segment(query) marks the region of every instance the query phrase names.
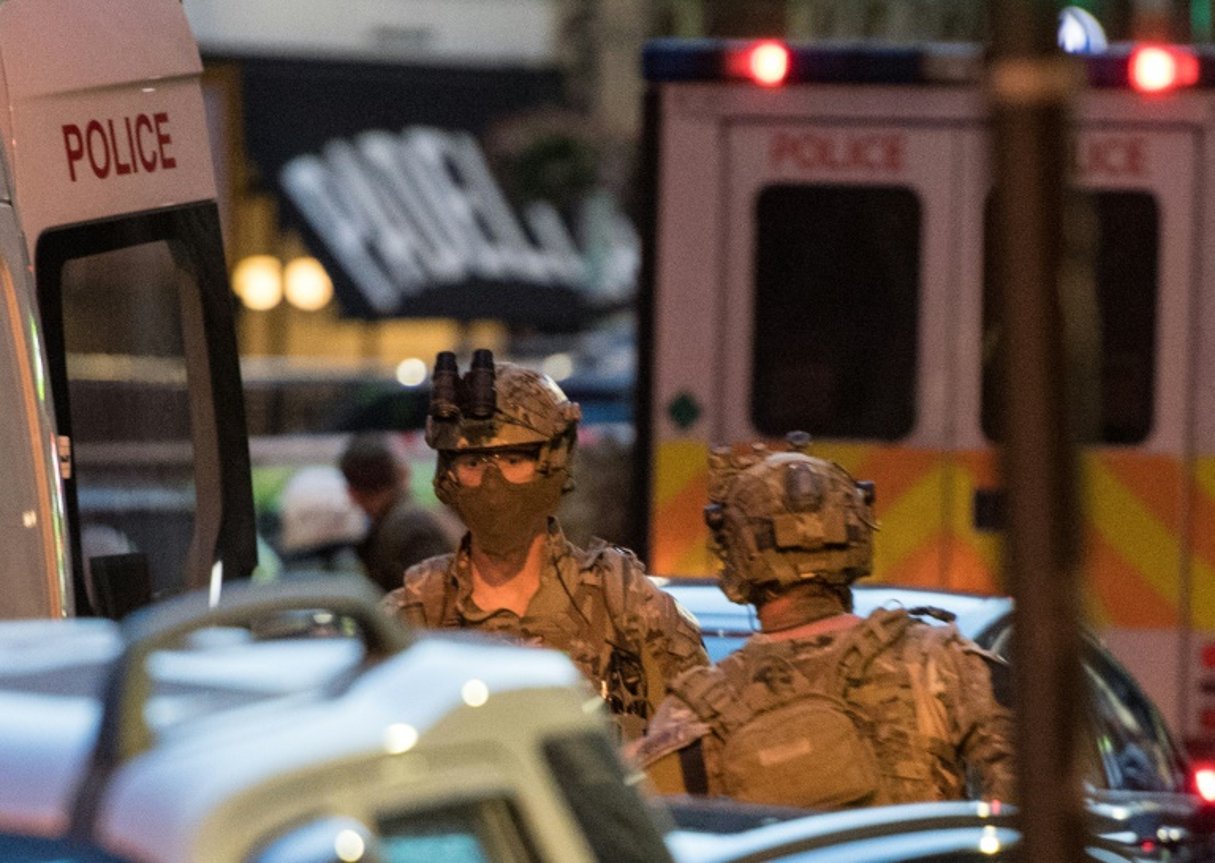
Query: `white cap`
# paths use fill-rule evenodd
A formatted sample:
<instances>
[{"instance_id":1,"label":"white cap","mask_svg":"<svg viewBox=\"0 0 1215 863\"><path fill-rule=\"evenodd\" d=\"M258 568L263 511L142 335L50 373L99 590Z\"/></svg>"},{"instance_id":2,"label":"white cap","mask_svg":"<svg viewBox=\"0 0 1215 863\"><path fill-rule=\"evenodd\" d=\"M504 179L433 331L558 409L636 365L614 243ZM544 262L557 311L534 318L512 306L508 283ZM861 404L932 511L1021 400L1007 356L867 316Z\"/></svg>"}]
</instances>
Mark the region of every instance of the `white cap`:
<instances>
[{"instance_id":1,"label":"white cap","mask_svg":"<svg viewBox=\"0 0 1215 863\"><path fill-rule=\"evenodd\" d=\"M299 469L287 482L280 497L281 531L280 549L286 554L343 543L355 543L362 539L367 529L366 516L349 498L344 478L336 467L318 465Z\"/></svg>"}]
</instances>

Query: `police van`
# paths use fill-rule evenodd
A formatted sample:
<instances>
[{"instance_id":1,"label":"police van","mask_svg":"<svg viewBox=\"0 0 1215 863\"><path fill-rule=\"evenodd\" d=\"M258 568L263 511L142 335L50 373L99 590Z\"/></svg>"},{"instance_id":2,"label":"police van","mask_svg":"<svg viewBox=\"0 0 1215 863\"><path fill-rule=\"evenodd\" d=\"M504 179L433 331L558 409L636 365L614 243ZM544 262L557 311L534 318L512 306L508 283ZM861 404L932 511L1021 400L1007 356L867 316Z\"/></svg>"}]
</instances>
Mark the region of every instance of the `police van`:
<instances>
[{"instance_id":1,"label":"police van","mask_svg":"<svg viewBox=\"0 0 1215 863\"><path fill-rule=\"evenodd\" d=\"M894 583L989 593L999 590L1001 503L996 447L1002 431L995 390L1002 329L989 275L993 199L981 52L975 45L795 45L772 41L658 40L646 46L646 154L653 183L644 272L639 437L650 563L660 575L698 574L711 569L702 520L709 446L805 430L816 440L816 452L877 483L876 579ZM1127 44L1074 60L1087 81L1074 100L1072 170L1067 229L1073 246L1092 251L1091 277L1074 278L1062 298L1073 326L1066 340L1082 382L1074 396L1081 428L1085 609L1088 617L1186 740L1215 742L1215 392L1204 380L1215 365L1215 249L1204 229L1215 219L1215 56L1181 46Z\"/></svg>"},{"instance_id":2,"label":"police van","mask_svg":"<svg viewBox=\"0 0 1215 863\"><path fill-rule=\"evenodd\" d=\"M236 346L200 76L203 65L179 0L8 0L0 5L0 376L0 471L6 482L0 505L0 618L71 615L91 611L119 614L148 600L250 572L255 562L255 535Z\"/></svg>"},{"instance_id":3,"label":"police van","mask_svg":"<svg viewBox=\"0 0 1215 863\"><path fill-rule=\"evenodd\" d=\"M414 634L376 608L377 591L361 577L346 582L335 577L262 586L228 586L216 604L205 589L164 600L116 622L100 619L8 621L0 628L0 860L87 863L283 863L469 861L566 863L670 861L656 818L626 779L609 734L605 707L566 655L470 635Z\"/></svg>"}]
</instances>

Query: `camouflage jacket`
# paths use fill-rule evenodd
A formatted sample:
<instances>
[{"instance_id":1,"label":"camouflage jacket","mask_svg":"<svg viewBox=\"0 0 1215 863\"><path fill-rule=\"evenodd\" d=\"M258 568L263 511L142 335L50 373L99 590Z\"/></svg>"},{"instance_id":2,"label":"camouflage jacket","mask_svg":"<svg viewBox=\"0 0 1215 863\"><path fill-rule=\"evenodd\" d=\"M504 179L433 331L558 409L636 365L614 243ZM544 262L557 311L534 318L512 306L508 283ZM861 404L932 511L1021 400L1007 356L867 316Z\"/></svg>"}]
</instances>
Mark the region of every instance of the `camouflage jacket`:
<instances>
[{"instance_id":1,"label":"camouflage jacket","mask_svg":"<svg viewBox=\"0 0 1215 863\"><path fill-rule=\"evenodd\" d=\"M672 683L672 693L656 713L646 738L634 746L631 757L651 774L660 790L727 795L756 802L825 808L964 798L970 769L984 798L1010 799L1014 788L1011 715L994 698L988 662L1000 662L959 634L953 626L932 626L899 610L879 610L854 627L782 641L758 635L714 668L691 670ZM859 740L876 765L869 794L825 803L821 786L849 769L842 749L849 741L825 740L819 725L795 729L770 725L764 734L754 719L807 695L792 690L794 680L832 680L829 694L853 720ZM763 775L738 778L741 757L723 758L727 746L731 753L748 752ZM780 764L799 745L807 757L800 768L781 775Z\"/></svg>"},{"instance_id":2,"label":"camouflage jacket","mask_svg":"<svg viewBox=\"0 0 1215 863\"><path fill-rule=\"evenodd\" d=\"M427 628L469 628L504 636L518 642L559 649L568 654L604 699L626 739L639 737L674 677L691 667L707 665L708 660L695 618L646 577L643 564L628 550L599 543L584 551L567 541L555 518L549 521L548 562L541 573L541 584L522 618L506 608L486 612L474 604L467 535L456 554L439 555L407 569L403 585L384 597L383 608L411 625Z\"/></svg>"}]
</instances>

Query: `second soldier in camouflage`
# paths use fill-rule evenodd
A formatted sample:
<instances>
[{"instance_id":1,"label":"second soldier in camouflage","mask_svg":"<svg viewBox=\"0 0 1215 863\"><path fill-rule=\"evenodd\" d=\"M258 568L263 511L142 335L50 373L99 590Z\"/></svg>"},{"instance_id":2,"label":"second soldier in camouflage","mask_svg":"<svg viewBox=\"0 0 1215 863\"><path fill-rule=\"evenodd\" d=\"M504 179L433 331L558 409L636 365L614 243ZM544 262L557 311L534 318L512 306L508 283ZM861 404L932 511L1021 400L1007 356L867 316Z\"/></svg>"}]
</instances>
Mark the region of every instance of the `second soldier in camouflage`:
<instances>
[{"instance_id":1,"label":"second soldier in camouflage","mask_svg":"<svg viewBox=\"0 0 1215 863\"><path fill-rule=\"evenodd\" d=\"M963 637L952 625L933 625L902 609L880 609L864 619L851 613L851 582L871 572L873 522L870 490L837 465L799 451L773 452L757 445L743 454L722 448L711 455L707 521L723 564L720 587L733 602L755 604L763 630L715 668L693 669L675 680L646 737L630 751L660 791L722 795L751 802L825 809L865 805L963 798L970 770L982 797L1008 799L1013 787L1010 714L994 698L990 669L997 660Z\"/></svg>"}]
</instances>

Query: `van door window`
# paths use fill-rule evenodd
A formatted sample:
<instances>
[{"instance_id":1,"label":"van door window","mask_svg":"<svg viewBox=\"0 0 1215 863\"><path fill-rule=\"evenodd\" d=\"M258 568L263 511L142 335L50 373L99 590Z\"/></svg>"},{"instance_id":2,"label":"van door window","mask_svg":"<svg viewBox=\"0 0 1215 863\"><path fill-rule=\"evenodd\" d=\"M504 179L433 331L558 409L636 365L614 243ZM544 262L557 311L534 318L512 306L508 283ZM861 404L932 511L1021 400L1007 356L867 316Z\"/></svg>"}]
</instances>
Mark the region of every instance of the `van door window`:
<instances>
[{"instance_id":1,"label":"van door window","mask_svg":"<svg viewBox=\"0 0 1215 863\"><path fill-rule=\"evenodd\" d=\"M1067 206L1070 239L1079 251L1092 253L1091 281L1080 279L1065 282L1061 297L1068 335L1069 358L1079 377L1071 393L1079 440L1083 443L1140 444L1151 434L1153 419L1160 216L1156 200L1146 191L1076 191ZM1002 328L992 272L993 204L989 201L986 211L982 427L987 438L1001 441L999 365Z\"/></svg>"},{"instance_id":2,"label":"van door window","mask_svg":"<svg viewBox=\"0 0 1215 863\"><path fill-rule=\"evenodd\" d=\"M68 378L73 464L86 579L96 558L133 553L143 554L155 572L181 567L194 529L193 458L192 423L180 308L182 291L198 291L175 265L167 242L142 244L66 261L61 272L66 369Z\"/></svg>"},{"instance_id":3,"label":"van door window","mask_svg":"<svg viewBox=\"0 0 1215 863\"><path fill-rule=\"evenodd\" d=\"M909 434L915 422L921 231L921 204L913 190L894 187L806 185L772 185L760 192L756 206L754 344L751 415L754 427L763 434L775 436L797 428L822 437L895 440Z\"/></svg>"},{"instance_id":4,"label":"van door window","mask_svg":"<svg viewBox=\"0 0 1215 863\"><path fill-rule=\"evenodd\" d=\"M117 617L154 594L207 585L216 558L225 557L226 576L240 575L234 561L253 557L252 509L235 343L231 333L231 301L214 205L198 205L62 229L40 237L37 249L38 284L59 434L70 443L71 473L66 484L76 584L81 605ZM124 595L104 595L103 585L116 586ZM144 583L143 597L130 589L132 581Z\"/></svg>"}]
</instances>

